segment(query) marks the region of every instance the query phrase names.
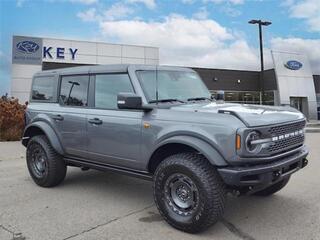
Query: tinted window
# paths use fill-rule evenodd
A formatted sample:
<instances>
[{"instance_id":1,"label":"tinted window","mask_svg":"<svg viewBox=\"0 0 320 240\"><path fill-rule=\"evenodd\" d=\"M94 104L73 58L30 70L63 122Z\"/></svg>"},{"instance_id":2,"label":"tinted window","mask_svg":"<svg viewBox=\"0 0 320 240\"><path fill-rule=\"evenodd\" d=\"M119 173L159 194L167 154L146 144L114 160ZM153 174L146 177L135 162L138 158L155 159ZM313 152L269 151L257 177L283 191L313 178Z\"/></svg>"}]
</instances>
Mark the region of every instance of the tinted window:
<instances>
[{"instance_id":1,"label":"tinted window","mask_svg":"<svg viewBox=\"0 0 320 240\"><path fill-rule=\"evenodd\" d=\"M118 109L117 104L117 97L118 93L123 92L134 92L129 76L126 74L109 74L105 75L96 75L95 96L95 106L98 108L114 109Z\"/></svg>"},{"instance_id":2,"label":"tinted window","mask_svg":"<svg viewBox=\"0 0 320 240\"><path fill-rule=\"evenodd\" d=\"M62 77L61 83L60 100L63 104L73 106L87 106L88 85L89 81L89 76L88 76L82 75L84 76L66 76Z\"/></svg>"},{"instance_id":3,"label":"tinted window","mask_svg":"<svg viewBox=\"0 0 320 240\"><path fill-rule=\"evenodd\" d=\"M37 77L33 79L32 94L32 99L35 100L39 100L51 102L56 100L57 82L58 81L53 78L55 77Z\"/></svg>"}]
</instances>

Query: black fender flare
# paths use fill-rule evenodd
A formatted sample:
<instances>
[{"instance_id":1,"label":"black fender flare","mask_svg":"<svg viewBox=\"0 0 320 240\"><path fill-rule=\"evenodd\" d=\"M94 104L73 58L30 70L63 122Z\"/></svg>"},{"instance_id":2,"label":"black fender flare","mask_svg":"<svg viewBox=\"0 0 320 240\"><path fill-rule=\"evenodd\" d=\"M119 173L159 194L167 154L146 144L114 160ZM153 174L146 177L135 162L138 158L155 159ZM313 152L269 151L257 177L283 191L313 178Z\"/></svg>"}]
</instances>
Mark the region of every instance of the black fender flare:
<instances>
[{"instance_id":1,"label":"black fender flare","mask_svg":"<svg viewBox=\"0 0 320 240\"><path fill-rule=\"evenodd\" d=\"M159 144L157 146L153 152L152 151L151 157L155 152L156 150L167 144L174 143L183 144L193 148L206 157L211 164L215 166L224 166L228 165L222 154L217 151L216 148L207 142L201 139L194 137L185 135L183 136L175 136L168 138L164 140Z\"/></svg>"},{"instance_id":2,"label":"black fender flare","mask_svg":"<svg viewBox=\"0 0 320 240\"><path fill-rule=\"evenodd\" d=\"M25 146L27 146L27 144L30 139L33 135L32 133L35 129L39 129L45 134L49 141L51 145L55 150L57 152L61 155L65 154L64 153L64 150L57 135L53 129L48 123L41 121L36 121L27 126L24 131L22 139L22 144Z\"/></svg>"}]
</instances>

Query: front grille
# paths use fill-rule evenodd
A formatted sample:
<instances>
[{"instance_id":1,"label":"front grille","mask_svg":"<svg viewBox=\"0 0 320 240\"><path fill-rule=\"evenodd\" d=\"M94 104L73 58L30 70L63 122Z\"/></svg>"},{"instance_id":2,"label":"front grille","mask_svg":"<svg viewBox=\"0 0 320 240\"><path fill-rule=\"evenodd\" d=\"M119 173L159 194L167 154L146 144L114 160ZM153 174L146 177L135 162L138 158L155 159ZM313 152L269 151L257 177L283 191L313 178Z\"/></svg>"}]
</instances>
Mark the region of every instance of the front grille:
<instances>
[{"instance_id":1,"label":"front grille","mask_svg":"<svg viewBox=\"0 0 320 240\"><path fill-rule=\"evenodd\" d=\"M302 135L298 135L300 136L295 136L288 139L280 140L276 142L272 145L268 147L268 151L271 153L277 152L282 150L286 150L289 148L293 148L293 147L302 145L304 141L304 136Z\"/></svg>"},{"instance_id":2,"label":"front grille","mask_svg":"<svg viewBox=\"0 0 320 240\"><path fill-rule=\"evenodd\" d=\"M272 155L277 153L286 151L300 146L303 145L304 140L304 138L305 140L304 133L302 134L296 135L274 141L267 149L268 153ZM276 137L283 136L287 134L294 133L300 130L303 130L305 126L306 122L304 120L302 121L301 121L284 125L277 126L271 127L268 131L271 137Z\"/></svg>"},{"instance_id":3,"label":"front grille","mask_svg":"<svg viewBox=\"0 0 320 240\"><path fill-rule=\"evenodd\" d=\"M277 126L271 127L268 131L270 135L274 136L281 135L303 129L305 127L306 121L304 120L302 121L301 121L284 125Z\"/></svg>"}]
</instances>

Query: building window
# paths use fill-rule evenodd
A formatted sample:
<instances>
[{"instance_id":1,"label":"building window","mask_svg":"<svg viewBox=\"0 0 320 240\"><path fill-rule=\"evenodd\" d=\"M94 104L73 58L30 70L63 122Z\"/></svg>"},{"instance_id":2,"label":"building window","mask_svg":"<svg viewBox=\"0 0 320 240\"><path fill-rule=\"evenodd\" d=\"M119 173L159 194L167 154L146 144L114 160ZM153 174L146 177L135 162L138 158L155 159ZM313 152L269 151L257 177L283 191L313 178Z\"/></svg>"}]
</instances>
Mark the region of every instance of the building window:
<instances>
[{"instance_id":1,"label":"building window","mask_svg":"<svg viewBox=\"0 0 320 240\"><path fill-rule=\"evenodd\" d=\"M95 107L97 108L112 109L118 109L117 104L117 96L120 92L124 93L128 93L129 92L133 94L134 90L129 77L128 74L100 74L95 76Z\"/></svg>"},{"instance_id":2,"label":"building window","mask_svg":"<svg viewBox=\"0 0 320 240\"><path fill-rule=\"evenodd\" d=\"M225 101L228 102L244 104L260 104L261 100L261 93L258 91L224 91L225 95ZM265 98L264 99L264 104L267 105L274 105L274 91L266 91L264 94ZM211 91L211 92L215 98L216 97L217 91Z\"/></svg>"},{"instance_id":3,"label":"building window","mask_svg":"<svg viewBox=\"0 0 320 240\"><path fill-rule=\"evenodd\" d=\"M61 84L61 88L59 100L62 104L70 106L87 106L88 90L89 76L87 75L84 75L80 76L66 76L62 77Z\"/></svg>"},{"instance_id":4,"label":"building window","mask_svg":"<svg viewBox=\"0 0 320 240\"><path fill-rule=\"evenodd\" d=\"M57 85L58 81L56 80L55 80L53 76L44 76L42 77L35 77L33 81L32 90L32 100L51 102L52 102L56 100Z\"/></svg>"},{"instance_id":5,"label":"building window","mask_svg":"<svg viewBox=\"0 0 320 240\"><path fill-rule=\"evenodd\" d=\"M275 101L274 96L275 95L274 91L265 91L264 94L264 104L267 105L275 105Z\"/></svg>"},{"instance_id":6,"label":"building window","mask_svg":"<svg viewBox=\"0 0 320 240\"><path fill-rule=\"evenodd\" d=\"M317 106L320 107L320 93L316 93L316 96Z\"/></svg>"}]
</instances>

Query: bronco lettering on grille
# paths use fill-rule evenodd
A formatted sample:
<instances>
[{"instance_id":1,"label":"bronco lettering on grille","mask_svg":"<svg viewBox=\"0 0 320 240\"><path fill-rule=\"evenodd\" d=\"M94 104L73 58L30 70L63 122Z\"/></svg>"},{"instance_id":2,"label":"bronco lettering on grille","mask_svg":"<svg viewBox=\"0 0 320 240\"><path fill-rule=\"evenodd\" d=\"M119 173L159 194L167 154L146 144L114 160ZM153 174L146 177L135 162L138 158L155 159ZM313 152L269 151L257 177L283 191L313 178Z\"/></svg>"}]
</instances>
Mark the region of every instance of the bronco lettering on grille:
<instances>
[{"instance_id":1,"label":"bronco lettering on grille","mask_svg":"<svg viewBox=\"0 0 320 240\"><path fill-rule=\"evenodd\" d=\"M272 140L273 142L276 141L289 138L292 137L300 135L303 135L304 133L304 131L303 130L300 130L293 132L282 135L272 137Z\"/></svg>"}]
</instances>

